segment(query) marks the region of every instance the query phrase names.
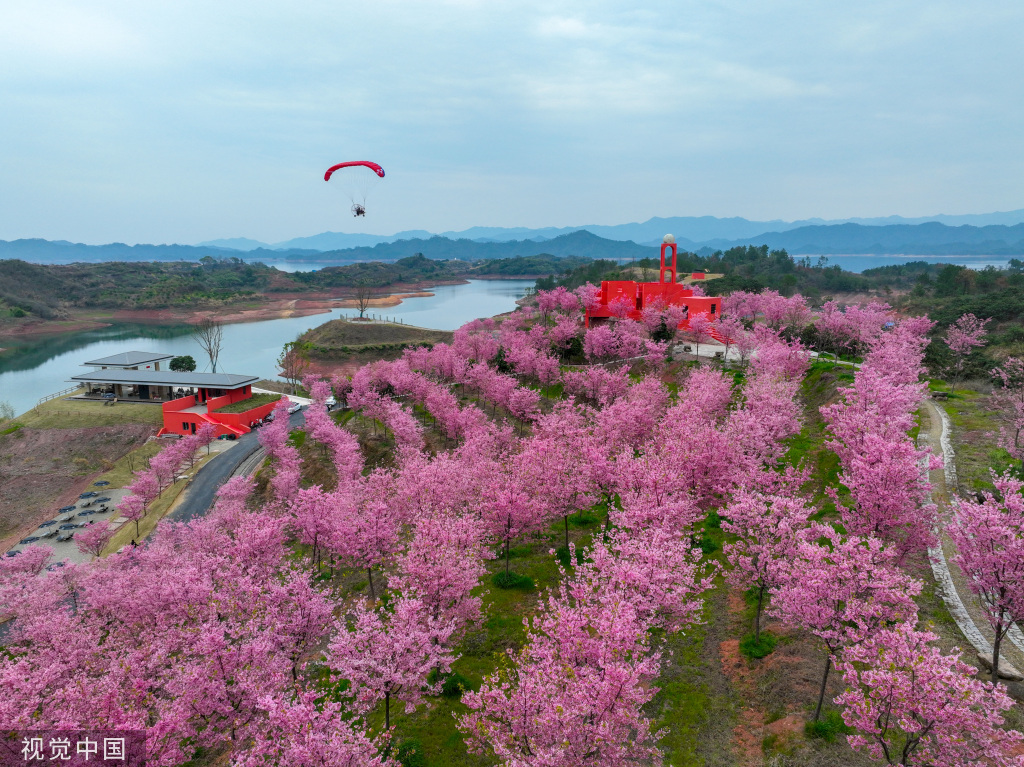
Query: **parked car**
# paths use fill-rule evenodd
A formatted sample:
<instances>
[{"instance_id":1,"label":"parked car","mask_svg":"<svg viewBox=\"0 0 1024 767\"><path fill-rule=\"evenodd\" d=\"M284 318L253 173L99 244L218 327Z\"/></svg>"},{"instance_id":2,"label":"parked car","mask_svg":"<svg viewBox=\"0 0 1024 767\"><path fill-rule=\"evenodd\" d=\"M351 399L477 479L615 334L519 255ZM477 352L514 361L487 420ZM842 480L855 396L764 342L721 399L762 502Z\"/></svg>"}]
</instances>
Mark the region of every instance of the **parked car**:
<instances>
[{"instance_id":1,"label":"parked car","mask_svg":"<svg viewBox=\"0 0 1024 767\"><path fill-rule=\"evenodd\" d=\"M89 491L79 495L79 498L82 499L94 498L99 496L99 493L94 491Z\"/></svg>"},{"instance_id":2,"label":"parked car","mask_svg":"<svg viewBox=\"0 0 1024 767\"><path fill-rule=\"evenodd\" d=\"M106 503L111 501L111 497L100 497L95 500L96 504Z\"/></svg>"},{"instance_id":3,"label":"parked car","mask_svg":"<svg viewBox=\"0 0 1024 767\"><path fill-rule=\"evenodd\" d=\"M59 542L66 542L72 540L74 536L74 531L68 531L59 535L56 540Z\"/></svg>"},{"instance_id":4,"label":"parked car","mask_svg":"<svg viewBox=\"0 0 1024 767\"><path fill-rule=\"evenodd\" d=\"M22 552L15 550L11 551L6 552L6 557L14 557L20 554Z\"/></svg>"},{"instance_id":5,"label":"parked car","mask_svg":"<svg viewBox=\"0 0 1024 767\"><path fill-rule=\"evenodd\" d=\"M70 530L77 529L81 525L74 523L70 523L61 525L59 529L64 530Z\"/></svg>"},{"instance_id":6,"label":"parked car","mask_svg":"<svg viewBox=\"0 0 1024 767\"><path fill-rule=\"evenodd\" d=\"M297 402L293 402L288 405L287 412L291 414L298 412L302 409L301 403Z\"/></svg>"},{"instance_id":7,"label":"parked car","mask_svg":"<svg viewBox=\"0 0 1024 767\"><path fill-rule=\"evenodd\" d=\"M336 398L333 396L329 396L325 401L325 405L329 413L337 404Z\"/></svg>"},{"instance_id":8,"label":"parked car","mask_svg":"<svg viewBox=\"0 0 1024 767\"><path fill-rule=\"evenodd\" d=\"M54 525L57 524L57 520L51 520L44 522L38 526L41 528L49 527Z\"/></svg>"},{"instance_id":9,"label":"parked car","mask_svg":"<svg viewBox=\"0 0 1024 767\"><path fill-rule=\"evenodd\" d=\"M37 536L31 536L26 538L19 541L20 544L27 545L35 542L41 539Z\"/></svg>"},{"instance_id":10,"label":"parked car","mask_svg":"<svg viewBox=\"0 0 1024 767\"><path fill-rule=\"evenodd\" d=\"M96 513L96 511L94 510L84 510L86 511L79 512L77 516L82 517L92 515Z\"/></svg>"},{"instance_id":11,"label":"parked car","mask_svg":"<svg viewBox=\"0 0 1024 767\"><path fill-rule=\"evenodd\" d=\"M51 538L59 534L58 528L52 528L43 534L41 537L45 539Z\"/></svg>"}]
</instances>

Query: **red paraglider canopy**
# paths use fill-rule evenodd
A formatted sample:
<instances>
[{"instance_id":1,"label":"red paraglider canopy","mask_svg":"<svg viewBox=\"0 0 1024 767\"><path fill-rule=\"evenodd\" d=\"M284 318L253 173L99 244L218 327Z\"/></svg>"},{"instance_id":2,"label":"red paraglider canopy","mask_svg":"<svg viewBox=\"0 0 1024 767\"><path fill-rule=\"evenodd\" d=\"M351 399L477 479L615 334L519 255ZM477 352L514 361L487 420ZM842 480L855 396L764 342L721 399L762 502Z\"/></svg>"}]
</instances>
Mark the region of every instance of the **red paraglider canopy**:
<instances>
[{"instance_id":1,"label":"red paraglider canopy","mask_svg":"<svg viewBox=\"0 0 1024 767\"><path fill-rule=\"evenodd\" d=\"M382 179L385 175L385 171L379 164L367 161L352 161L337 164L330 167L325 173L324 177L325 181L329 181L333 173L341 168L359 166L367 167L373 171Z\"/></svg>"}]
</instances>

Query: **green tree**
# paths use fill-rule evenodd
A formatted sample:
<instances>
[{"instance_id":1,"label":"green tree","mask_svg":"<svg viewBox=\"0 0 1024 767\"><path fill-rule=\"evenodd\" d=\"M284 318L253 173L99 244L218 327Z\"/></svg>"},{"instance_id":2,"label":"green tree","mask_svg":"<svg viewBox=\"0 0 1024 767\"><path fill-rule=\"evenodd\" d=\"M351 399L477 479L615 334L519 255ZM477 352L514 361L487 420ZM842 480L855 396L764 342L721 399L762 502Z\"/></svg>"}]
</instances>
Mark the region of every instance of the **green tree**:
<instances>
[{"instance_id":1,"label":"green tree","mask_svg":"<svg viewBox=\"0 0 1024 767\"><path fill-rule=\"evenodd\" d=\"M296 387L311 367L309 356L310 344L297 340L284 344L283 350L277 361L280 375L291 384L291 394L295 394Z\"/></svg>"},{"instance_id":2,"label":"green tree","mask_svg":"<svg viewBox=\"0 0 1024 767\"><path fill-rule=\"evenodd\" d=\"M190 355L182 355L172 358L169 364L170 370L176 372L191 372L195 371L197 366L194 358Z\"/></svg>"}]
</instances>

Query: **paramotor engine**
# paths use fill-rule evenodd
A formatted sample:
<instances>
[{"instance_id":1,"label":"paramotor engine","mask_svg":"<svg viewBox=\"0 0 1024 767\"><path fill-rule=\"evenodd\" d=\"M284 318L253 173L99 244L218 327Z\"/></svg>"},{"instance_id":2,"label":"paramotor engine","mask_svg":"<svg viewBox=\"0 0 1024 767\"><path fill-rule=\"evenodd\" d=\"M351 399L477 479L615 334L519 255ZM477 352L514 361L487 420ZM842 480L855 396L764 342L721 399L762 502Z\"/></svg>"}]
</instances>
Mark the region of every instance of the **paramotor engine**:
<instances>
[{"instance_id":1,"label":"paramotor engine","mask_svg":"<svg viewBox=\"0 0 1024 767\"><path fill-rule=\"evenodd\" d=\"M325 182L334 179L332 186L339 187L349 198L352 205L351 209L354 216L364 216L366 199L373 188L385 175L385 171L379 164L368 161L352 161L339 163L328 168L324 175Z\"/></svg>"}]
</instances>

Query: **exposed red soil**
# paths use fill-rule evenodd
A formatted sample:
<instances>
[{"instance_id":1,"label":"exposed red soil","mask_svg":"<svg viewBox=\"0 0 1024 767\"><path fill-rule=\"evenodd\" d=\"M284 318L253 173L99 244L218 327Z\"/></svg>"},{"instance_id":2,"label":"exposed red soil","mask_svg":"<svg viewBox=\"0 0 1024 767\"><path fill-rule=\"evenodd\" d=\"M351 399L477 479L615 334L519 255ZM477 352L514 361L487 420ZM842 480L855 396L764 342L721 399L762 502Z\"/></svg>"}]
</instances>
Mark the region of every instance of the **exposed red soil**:
<instances>
[{"instance_id":1,"label":"exposed red soil","mask_svg":"<svg viewBox=\"0 0 1024 767\"><path fill-rule=\"evenodd\" d=\"M154 309L124 309L113 312L109 321L94 320L81 317L64 320L34 320L0 323L0 338L71 332L107 327L116 322L131 322L161 324L190 324L206 317L213 317L225 323L247 322L322 314L338 308L355 308L354 288L338 288L327 291L304 293L277 292L256 297L248 302L241 304L192 309L178 308ZM466 280L408 282L389 286L389 294L371 299L371 306L382 308L396 306L406 299L434 295L425 289L439 285L465 284Z\"/></svg>"},{"instance_id":2,"label":"exposed red soil","mask_svg":"<svg viewBox=\"0 0 1024 767\"><path fill-rule=\"evenodd\" d=\"M53 515L59 507L71 504L99 474L109 469L113 462L144 442L155 430L154 426L143 424L116 425L73 429L42 429L24 428L0 438L0 533L0 551L5 551Z\"/></svg>"},{"instance_id":3,"label":"exposed red soil","mask_svg":"<svg viewBox=\"0 0 1024 767\"><path fill-rule=\"evenodd\" d=\"M111 323L97 320L82 319L78 320L42 320L31 319L13 324L9 323L0 324L0 337L17 338L26 336L83 331L96 329L110 326Z\"/></svg>"}]
</instances>

